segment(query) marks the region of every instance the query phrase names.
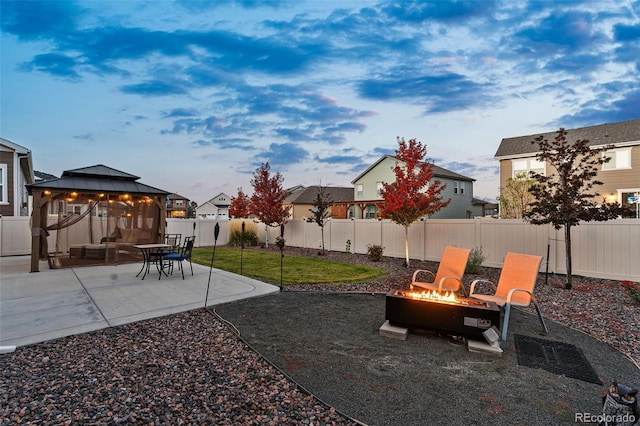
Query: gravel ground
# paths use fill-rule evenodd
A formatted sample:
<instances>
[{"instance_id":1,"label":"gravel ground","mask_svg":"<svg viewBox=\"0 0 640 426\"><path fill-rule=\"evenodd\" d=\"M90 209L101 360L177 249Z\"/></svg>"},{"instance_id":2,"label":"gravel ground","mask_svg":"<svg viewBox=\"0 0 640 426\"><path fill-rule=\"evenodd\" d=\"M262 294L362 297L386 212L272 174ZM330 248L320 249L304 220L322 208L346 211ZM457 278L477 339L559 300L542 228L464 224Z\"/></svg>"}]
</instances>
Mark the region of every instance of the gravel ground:
<instances>
[{"instance_id":1,"label":"gravel ground","mask_svg":"<svg viewBox=\"0 0 640 426\"><path fill-rule=\"evenodd\" d=\"M223 323L207 311L199 310L18 348L14 353L0 355L0 424L256 424L310 424L356 424L358 423L306 392L235 336ZM640 357L638 339L640 335L640 306L617 281L577 277L572 291L561 289L561 277L552 277L546 286L542 277L536 289L545 316L593 336L638 361ZM410 281L411 271L418 268L435 270L438 264L431 262L413 262L410 270L402 266L402 260L385 258L380 263L371 263L365 256L331 252L325 258L370 264L384 268L389 272L374 283L339 286L291 286L290 290L303 290L384 293L392 288L406 287ZM477 277L498 279L499 270L483 267ZM312 250L286 248L286 254L318 255ZM467 276L467 284L476 277Z\"/></svg>"}]
</instances>

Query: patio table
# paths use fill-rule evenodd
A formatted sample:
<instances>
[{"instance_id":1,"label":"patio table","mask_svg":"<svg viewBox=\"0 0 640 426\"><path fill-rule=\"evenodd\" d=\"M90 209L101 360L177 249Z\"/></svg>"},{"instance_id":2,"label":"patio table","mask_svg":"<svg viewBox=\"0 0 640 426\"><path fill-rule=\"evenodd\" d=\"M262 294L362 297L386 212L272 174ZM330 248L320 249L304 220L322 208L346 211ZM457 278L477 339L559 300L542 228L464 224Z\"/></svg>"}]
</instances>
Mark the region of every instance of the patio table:
<instances>
[{"instance_id":1,"label":"patio table","mask_svg":"<svg viewBox=\"0 0 640 426\"><path fill-rule=\"evenodd\" d=\"M155 262L157 267L160 279L163 272L162 256L155 257L155 255L153 260L151 254L153 252L162 252L165 250L171 249L173 246L169 244L159 243L155 243L151 244L139 244L133 246L141 251L143 258L143 263L142 267L136 276L139 276L142 272L142 281L149 272L150 267L153 262Z\"/></svg>"}]
</instances>

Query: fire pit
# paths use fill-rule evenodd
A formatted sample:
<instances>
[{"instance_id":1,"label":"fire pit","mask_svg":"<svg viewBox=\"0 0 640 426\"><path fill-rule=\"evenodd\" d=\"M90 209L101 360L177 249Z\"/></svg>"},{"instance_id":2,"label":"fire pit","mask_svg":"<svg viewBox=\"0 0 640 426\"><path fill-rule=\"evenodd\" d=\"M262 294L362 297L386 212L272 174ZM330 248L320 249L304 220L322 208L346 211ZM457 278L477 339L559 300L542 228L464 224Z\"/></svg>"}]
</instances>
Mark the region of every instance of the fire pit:
<instances>
[{"instance_id":1,"label":"fire pit","mask_svg":"<svg viewBox=\"0 0 640 426\"><path fill-rule=\"evenodd\" d=\"M441 331L451 335L483 339L482 333L493 326L500 327L500 317L501 313L499 307L494 303L465 298L459 298L454 292L446 292L442 294L432 291L391 290L386 296L386 317L390 325L414 329L425 329Z\"/></svg>"}]
</instances>

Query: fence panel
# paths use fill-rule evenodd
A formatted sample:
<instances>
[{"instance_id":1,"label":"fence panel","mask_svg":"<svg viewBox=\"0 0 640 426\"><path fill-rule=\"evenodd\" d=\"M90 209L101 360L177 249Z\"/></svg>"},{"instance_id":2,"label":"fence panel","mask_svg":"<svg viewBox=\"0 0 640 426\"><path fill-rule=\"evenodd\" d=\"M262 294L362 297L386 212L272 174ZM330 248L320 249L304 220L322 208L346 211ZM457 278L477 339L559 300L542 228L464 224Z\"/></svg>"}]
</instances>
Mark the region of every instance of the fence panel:
<instances>
[{"instance_id":1,"label":"fence panel","mask_svg":"<svg viewBox=\"0 0 640 426\"><path fill-rule=\"evenodd\" d=\"M0 216L0 237L2 241L0 244L1 256L23 255L31 253L31 240L30 217L14 217Z\"/></svg>"},{"instance_id":2,"label":"fence panel","mask_svg":"<svg viewBox=\"0 0 640 426\"><path fill-rule=\"evenodd\" d=\"M505 254L509 251L541 255L545 257L541 270L546 269L547 246L549 250L549 271L562 274L566 273L564 232L549 225L537 226L518 220L483 219L457 220L437 220L432 219L413 223L409 229L410 257L415 259L439 261L444 246L449 245L472 248L481 247L486 258L484 266L501 267ZM636 219L622 219L613 221L583 223L572 228L572 257L574 274L609 279L640 281L640 263L637 258L640 251L640 222ZM385 256L404 258L404 228L389 221L361 220L330 220L325 227L325 248L337 251L345 251L347 239L351 241L351 252L366 254L368 244L385 246ZM180 233L184 236L196 234L196 247L212 246L214 242L214 228L216 223L221 224L217 245L228 244L230 221L209 219L167 219L167 233ZM30 217L0 217L0 256L27 255L31 253ZM288 246L316 248L320 247L321 231L317 224L294 219L285 226L285 237ZM77 241L80 236L68 235L69 230L60 230L61 250L68 250L66 241ZM53 230L47 240L50 252L55 251L57 234ZM273 245L281 229L269 227L269 241ZM265 240L265 226L257 223L259 241Z\"/></svg>"},{"instance_id":3,"label":"fence panel","mask_svg":"<svg viewBox=\"0 0 640 426\"><path fill-rule=\"evenodd\" d=\"M331 245L329 246L331 251L339 251L343 252L347 250L347 241L349 241L349 250L353 253L353 243L355 239L355 221L348 219L331 219L326 225L325 233L329 233Z\"/></svg>"}]
</instances>

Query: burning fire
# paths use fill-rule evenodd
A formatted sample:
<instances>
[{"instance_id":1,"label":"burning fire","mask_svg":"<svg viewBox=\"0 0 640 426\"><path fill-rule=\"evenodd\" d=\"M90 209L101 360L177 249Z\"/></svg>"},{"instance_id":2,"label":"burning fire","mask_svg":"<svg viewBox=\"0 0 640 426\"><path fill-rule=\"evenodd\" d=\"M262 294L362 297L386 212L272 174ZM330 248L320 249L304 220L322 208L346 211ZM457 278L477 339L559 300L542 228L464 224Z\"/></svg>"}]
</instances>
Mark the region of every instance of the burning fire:
<instances>
[{"instance_id":1,"label":"burning fire","mask_svg":"<svg viewBox=\"0 0 640 426\"><path fill-rule=\"evenodd\" d=\"M452 291L445 291L441 293L431 290L425 290L423 291L412 291L402 292L403 296L417 300L421 300L448 303L459 304L462 302L456 297L456 293Z\"/></svg>"}]
</instances>

